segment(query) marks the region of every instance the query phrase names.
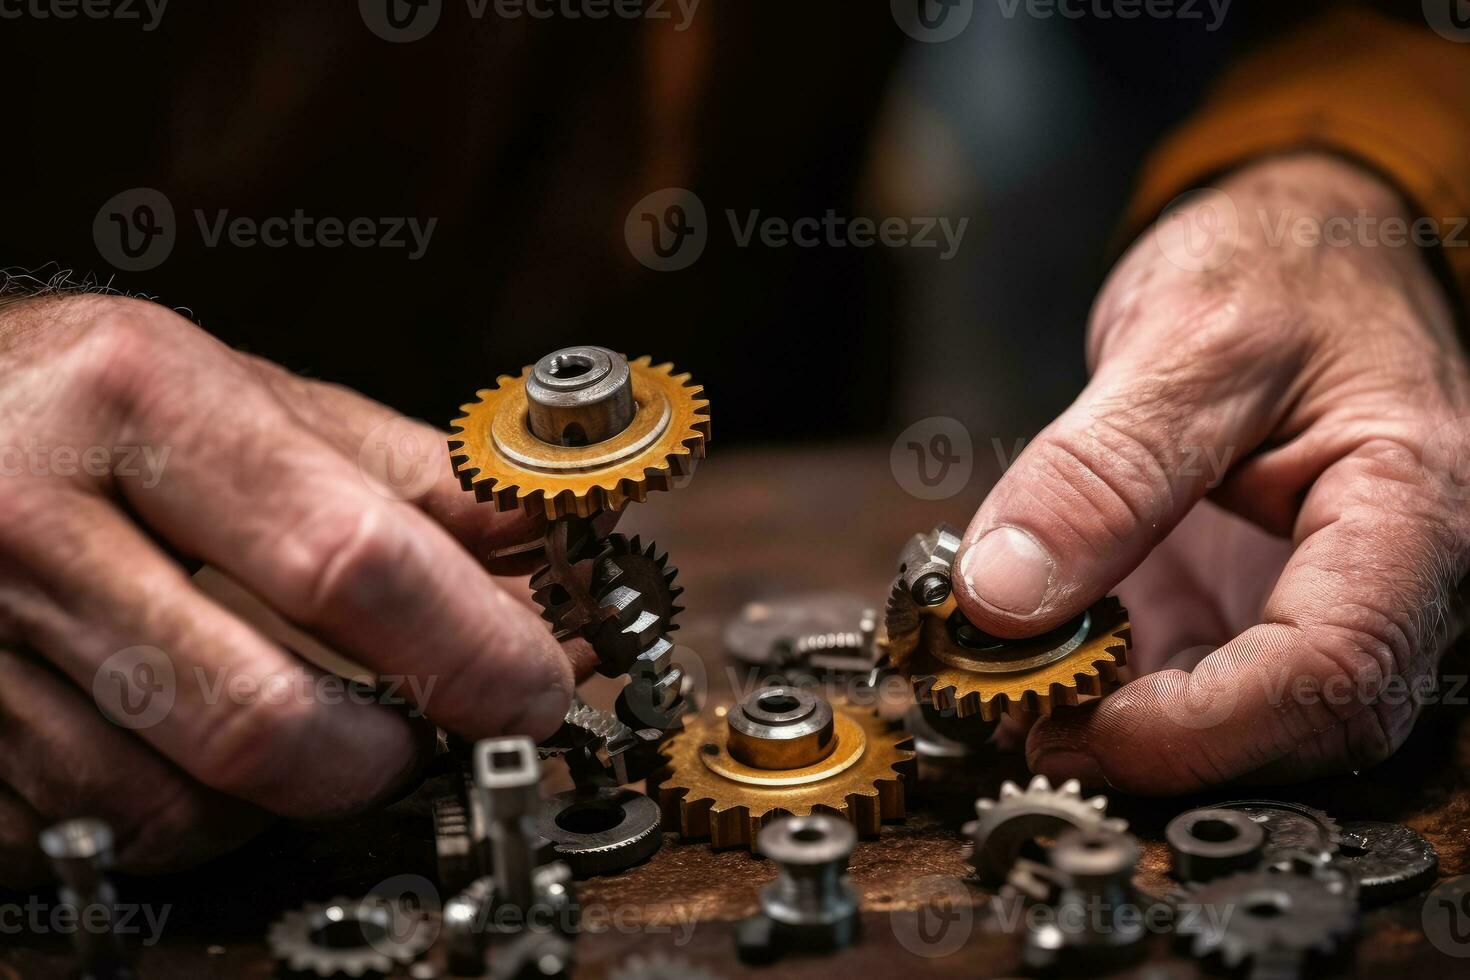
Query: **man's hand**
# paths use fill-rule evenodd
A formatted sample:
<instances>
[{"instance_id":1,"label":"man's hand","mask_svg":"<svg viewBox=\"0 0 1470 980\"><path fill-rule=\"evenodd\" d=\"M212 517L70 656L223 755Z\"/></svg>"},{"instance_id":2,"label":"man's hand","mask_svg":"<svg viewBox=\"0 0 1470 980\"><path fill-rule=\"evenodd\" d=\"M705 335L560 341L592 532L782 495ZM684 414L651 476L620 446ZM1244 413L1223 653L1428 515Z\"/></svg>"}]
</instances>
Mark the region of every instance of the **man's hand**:
<instances>
[{"instance_id":1,"label":"man's hand","mask_svg":"<svg viewBox=\"0 0 1470 980\"><path fill-rule=\"evenodd\" d=\"M0 883L18 883L33 874L36 833L50 820L84 814L107 818L119 833L121 866L139 871L186 864L252 834L272 813L301 818L336 818L381 800L399 788L432 749L433 729L407 712L364 699L320 696L322 673L278 646L194 586L179 559L209 563L261 599L274 611L372 672L398 681L395 690L439 725L473 738L511 731L541 737L556 729L574 684L569 661L528 604L495 584L490 571L513 571L487 559L494 549L538 535L532 520L497 517L462 491L450 473L444 436L349 391L293 376L275 365L232 351L177 315L151 303L95 295L36 297L0 311L0 730ZM157 693L166 694L168 709L138 724L104 719L105 700L135 706ZM411 495L397 494L382 467L433 466Z\"/></svg>"},{"instance_id":2,"label":"man's hand","mask_svg":"<svg viewBox=\"0 0 1470 980\"><path fill-rule=\"evenodd\" d=\"M1139 793L1179 793L1230 780L1278 782L1370 765L1390 755L1405 738L1446 643L1460 629L1458 586L1467 569L1470 487L1455 469L1470 448L1470 380L1450 310L1419 249L1403 241L1412 217L1393 191L1366 172L1327 156L1303 156L1254 165L1218 185L1225 195L1190 203L1139 240L1114 272L1098 299L1090 326L1091 381L1078 400L1023 453L977 512L959 559L957 599L979 626L1004 636L1032 634L1060 624L1117 585L1135 623L1137 679L1097 703L1057 713L1034 726L1026 744L1035 771ZM1329 238L1313 245L1313 228Z\"/></svg>"}]
</instances>

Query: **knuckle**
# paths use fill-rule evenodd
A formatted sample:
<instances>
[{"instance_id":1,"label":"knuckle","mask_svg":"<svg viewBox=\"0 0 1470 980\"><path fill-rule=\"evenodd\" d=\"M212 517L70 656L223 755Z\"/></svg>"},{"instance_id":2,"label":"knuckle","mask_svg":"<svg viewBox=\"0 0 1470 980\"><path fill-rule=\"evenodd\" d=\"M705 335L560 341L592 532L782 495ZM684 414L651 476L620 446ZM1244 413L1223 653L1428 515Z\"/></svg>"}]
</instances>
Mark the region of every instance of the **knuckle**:
<instances>
[{"instance_id":1,"label":"knuckle","mask_svg":"<svg viewBox=\"0 0 1470 980\"><path fill-rule=\"evenodd\" d=\"M70 352L70 365L75 379L96 397L117 405L132 405L146 392L150 379L154 377L178 333L179 326L187 321L155 303L121 297L89 297L87 305L75 313L87 320L85 334Z\"/></svg>"},{"instance_id":2,"label":"knuckle","mask_svg":"<svg viewBox=\"0 0 1470 980\"><path fill-rule=\"evenodd\" d=\"M381 504L369 501L361 507L320 509L309 515L283 540L280 551L283 590L294 605L293 616L309 624L319 625L354 611L373 607L393 594L385 584L409 566L405 559L411 545L390 512Z\"/></svg>"},{"instance_id":3,"label":"knuckle","mask_svg":"<svg viewBox=\"0 0 1470 980\"><path fill-rule=\"evenodd\" d=\"M204 729L196 734L189 754L193 764L188 767L195 779L216 790L250 800L268 800L278 797L280 788L298 767L300 747L306 743L312 727L311 706L293 699L273 700L254 698L242 702L218 705L208 713Z\"/></svg>"}]
</instances>

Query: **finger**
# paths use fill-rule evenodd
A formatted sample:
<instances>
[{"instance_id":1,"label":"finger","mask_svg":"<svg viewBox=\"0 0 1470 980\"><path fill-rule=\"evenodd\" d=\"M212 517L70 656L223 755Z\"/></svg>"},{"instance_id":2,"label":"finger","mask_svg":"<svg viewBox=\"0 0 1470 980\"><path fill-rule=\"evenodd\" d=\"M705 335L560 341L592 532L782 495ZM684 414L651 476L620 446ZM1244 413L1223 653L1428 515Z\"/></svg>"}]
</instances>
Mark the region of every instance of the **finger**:
<instances>
[{"instance_id":1,"label":"finger","mask_svg":"<svg viewBox=\"0 0 1470 980\"><path fill-rule=\"evenodd\" d=\"M1375 764L1388 757L1407 736L1446 644L1461 626L1457 587L1466 570L1466 537L1460 517L1425 479L1415 455L1395 443L1368 444L1327 471L1308 495L1299 522L1302 539L1265 607L1264 621L1204 658L1192 673L1169 669L1140 679L1082 711L1057 713L1033 729L1027 755L1034 768L1056 778L1078 778L1135 793L1181 793L1232 780L1275 782Z\"/></svg>"},{"instance_id":2,"label":"finger","mask_svg":"<svg viewBox=\"0 0 1470 980\"><path fill-rule=\"evenodd\" d=\"M1223 303L1219 309L1158 309L1148 315L1172 330L1136 329L1134 338L1114 343L1081 397L1028 446L987 497L968 529L958 563L957 601L977 625L1000 636L1032 635L1059 625L1101 597L1129 573L1223 475L1230 462L1259 443L1269 429L1293 368L1290 354L1257 357L1253 347L1276 338L1237 323L1245 314Z\"/></svg>"},{"instance_id":3,"label":"finger","mask_svg":"<svg viewBox=\"0 0 1470 980\"><path fill-rule=\"evenodd\" d=\"M543 516L523 509L502 513L463 490L449 463L448 435L435 427L407 417L344 386L303 378L265 359L242 355L291 413L359 467L366 486L387 496L415 503L449 531L496 574L531 572L539 561L539 554L499 557L499 552L539 539L545 524Z\"/></svg>"},{"instance_id":4,"label":"finger","mask_svg":"<svg viewBox=\"0 0 1470 980\"><path fill-rule=\"evenodd\" d=\"M303 428L257 380L255 372L210 337L148 322L115 324L91 340L105 363L127 383L96 381L134 443L172 447L166 465L153 474L119 473L115 485L135 512L166 539L219 567L292 621L376 673L418 679L423 709L441 725L472 738L513 731L541 737L557 729L570 700L573 679L565 657L539 619L498 588L486 571L436 523L414 506L378 494L319 436Z\"/></svg>"},{"instance_id":5,"label":"finger","mask_svg":"<svg viewBox=\"0 0 1470 980\"><path fill-rule=\"evenodd\" d=\"M120 724L130 728L201 784L283 814L302 817L337 817L381 800L415 772L428 752L420 724L374 704L316 698L320 675L200 594L181 570L106 501L79 490L55 491L45 487L7 495L9 520L0 522L0 566L8 585L2 592L6 619ZM65 701L32 672L22 695L7 698L18 732L49 733L58 722L48 712ZM89 726L74 718L71 722L94 734L110 728L98 716ZM27 769L14 776L42 780L47 774ZM131 758L142 765L141 747Z\"/></svg>"},{"instance_id":6,"label":"finger","mask_svg":"<svg viewBox=\"0 0 1470 980\"><path fill-rule=\"evenodd\" d=\"M271 818L261 809L202 787L127 731L109 724L74 687L36 662L10 651L0 650L0 723L6 731L7 752L0 759L0 779L25 801L27 810L45 824L81 816L102 818L113 830L117 844L116 865L122 871L152 873L187 867L233 848L264 828Z\"/></svg>"}]
</instances>

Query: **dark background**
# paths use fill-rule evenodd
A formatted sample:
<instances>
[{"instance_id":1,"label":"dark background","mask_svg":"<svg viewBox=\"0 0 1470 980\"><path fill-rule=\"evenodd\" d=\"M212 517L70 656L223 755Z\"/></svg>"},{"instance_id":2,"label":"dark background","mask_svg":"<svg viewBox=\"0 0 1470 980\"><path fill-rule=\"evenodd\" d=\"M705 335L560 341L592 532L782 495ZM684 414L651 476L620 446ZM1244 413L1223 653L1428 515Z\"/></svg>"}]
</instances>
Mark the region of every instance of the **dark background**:
<instances>
[{"instance_id":1,"label":"dark background","mask_svg":"<svg viewBox=\"0 0 1470 980\"><path fill-rule=\"evenodd\" d=\"M957 416L984 442L1030 434L1067 402L1083 381L1081 335L1138 162L1164 130L1188 111L1227 59L1318 5L1234 3L1218 32L1199 21L1006 16L998 0L976 0L973 21L959 38L935 45L909 41L882 0L783 3L702 0L689 32L637 21L471 19L462 0L446 0L439 26L423 41L391 45L368 31L354 2L189 3L173 0L156 31L115 20L0 20L0 71L10 95L0 167L0 264L49 275L61 270L181 308L219 337L307 374L352 385L411 414L445 425L474 391L559 345L590 342L675 361L709 388L719 442L850 438L897 430L930 414ZM947 263L934 250L734 247L724 210L794 219L831 210L843 216L969 218L961 252ZM311 216L438 218L426 256L410 262L404 249L205 247L193 210L265 219L302 208ZM670 185L693 188L710 211L711 245L692 268L660 274L637 264L622 238L628 210L644 195ZM177 244L161 266L137 273L114 270L92 237L103 202L135 186L160 189L176 209Z\"/></svg>"}]
</instances>

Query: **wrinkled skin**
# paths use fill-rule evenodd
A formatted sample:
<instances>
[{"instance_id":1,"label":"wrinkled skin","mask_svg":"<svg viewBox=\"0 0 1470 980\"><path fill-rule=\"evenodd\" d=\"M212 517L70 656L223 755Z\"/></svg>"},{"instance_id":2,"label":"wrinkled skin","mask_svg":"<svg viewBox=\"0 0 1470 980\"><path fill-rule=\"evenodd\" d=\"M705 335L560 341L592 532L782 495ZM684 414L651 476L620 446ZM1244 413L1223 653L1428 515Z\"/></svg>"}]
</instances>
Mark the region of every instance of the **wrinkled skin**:
<instances>
[{"instance_id":1,"label":"wrinkled skin","mask_svg":"<svg viewBox=\"0 0 1470 980\"><path fill-rule=\"evenodd\" d=\"M1142 794L1184 793L1228 781L1278 783L1373 765L1394 753L1413 725L1418 699L1460 622L1459 586L1466 572L1470 382L1449 304L1420 249L1337 235L1334 245L1294 236L1273 240L1280 216L1411 218L1404 202L1368 172L1325 156L1306 155L1255 164L1217 183L1240 213L1239 236L1222 236L1219 255L1194 267L1178 260L1177 240L1146 233L1115 269L1096 302L1089 332L1090 382L1075 403L1029 446L990 494L968 528L956 597L971 618L998 635L1024 635L1056 626L1116 586L1136 625L1135 679L1099 702L1055 713L1032 727L1024 745L1037 772ZM1189 204L1181 217L1203 229L1214 219Z\"/></svg>"},{"instance_id":2,"label":"wrinkled skin","mask_svg":"<svg viewBox=\"0 0 1470 980\"><path fill-rule=\"evenodd\" d=\"M303 379L262 360L230 350L182 317L151 303L100 295L34 297L0 310L0 465L0 871L0 884L22 884L42 873L34 846L41 826L77 814L104 817L116 830L122 869L148 872L192 863L244 840L274 816L332 820L359 811L399 792L433 750L433 722L472 738L519 732L542 738L557 727L574 685L572 662L528 604L524 583L497 582L490 573L527 571L490 557L493 551L540 535L538 523L517 515L499 516L462 491L448 468L445 435L342 388ZM375 674L405 678L394 698L420 701L418 718L404 706L311 696L321 672L266 637L194 585L183 562L218 568L284 618ZM94 684L152 683L127 671L108 675L108 658L139 645L164 652L175 670L176 699L164 718L143 728L112 724ZM153 466L112 451L130 445L150 449Z\"/></svg>"}]
</instances>

